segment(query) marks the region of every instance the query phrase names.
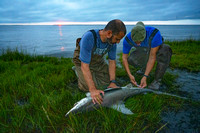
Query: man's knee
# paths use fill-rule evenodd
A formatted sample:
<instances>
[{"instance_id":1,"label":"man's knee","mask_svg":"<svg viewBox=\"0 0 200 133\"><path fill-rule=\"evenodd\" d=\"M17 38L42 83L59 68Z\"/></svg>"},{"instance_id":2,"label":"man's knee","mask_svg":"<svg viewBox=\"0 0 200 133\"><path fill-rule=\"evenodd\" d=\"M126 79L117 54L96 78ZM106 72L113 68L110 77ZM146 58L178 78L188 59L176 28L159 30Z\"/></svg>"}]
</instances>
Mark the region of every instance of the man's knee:
<instances>
[{"instance_id":1,"label":"man's knee","mask_svg":"<svg viewBox=\"0 0 200 133\"><path fill-rule=\"evenodd\" d=\"M142 58L138 55L132 56L130 55L127 60L129 65L131 65L137 68L138 67L145 67L146 66L146 62L147 62L145 58L142 57Z\"/></svg>"},{"instance_id":2,"label":"man's knee","mask_svg":"<svg viewBox=\"0 0 200 133\"><path fill-rule=\"evenodd\" d=\"M169 45L165 44L163 44L161 48L159 50L157 54L157 62L159 62L163 64L169 64L171 60L172 52L171 47Z\"/></svg>"},{"instance_id":3,"label":"man's knee","mask_svg":"<svg viewBox=\"0 0 200 133\"><path fill-rule=\"evenodd\" d=\"M81 66L75 66L74 68L73 66L73 71L74 69L78 79L78 86L80 90L85 91L89 91L88 87L85 81L81 68Z\"/></svg>"},{"instance_id":4,"label":"man's knee","mask_svg":"<svg viewBox=\"0 0 200 133\"><path fill-rule=\"evenodd\" d=\"M133 51L128 57L127 62L128 60L128 64L133 66L138 67L139 63L140 64L137 58L138 57L140 56L138 55L137 51Z\"/></svg>"},{"instance_id":5,"label":"man's knee","mask_svg":"<svg viewBox=\"0 0 200 133\"><path fill-rule=\"evenodd\" d=\"M127 60L129 65L135 66L134 60L130 55Z\"/></svg>"},{"instance_id":6,"label":"man's knee","mask_svg":"<svg viewBox=\"0 0 200 133\"><path fill-rule=\"evenodd\" d=\"M85 92L88 92L89 90L89 89L86 84L81 83L80 79L79 81L78 79L78 85L79 89Z\"/></svg>"}]
</instances>

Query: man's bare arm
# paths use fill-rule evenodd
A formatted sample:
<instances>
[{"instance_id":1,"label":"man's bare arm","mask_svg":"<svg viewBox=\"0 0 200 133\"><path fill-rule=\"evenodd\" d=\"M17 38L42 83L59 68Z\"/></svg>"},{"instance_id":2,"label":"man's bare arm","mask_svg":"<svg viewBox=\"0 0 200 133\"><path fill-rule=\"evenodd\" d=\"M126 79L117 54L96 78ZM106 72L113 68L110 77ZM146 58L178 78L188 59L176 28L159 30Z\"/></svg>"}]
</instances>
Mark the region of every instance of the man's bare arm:
<instances>
[{"instance_id":1,"label":"man's bare arm","mask_svg":"<svg viewBox=\"0 0 200 133\"><path fill-rule=\"evenodd\" d=\"M128 57L128 54L123 54L122 56L123 64L128 75L130 79L131 83L133 83L136 87L137 85L137 81L136 83L135 78L131 73L129 68L128 59L127 61Z\"/></svg>"},{"instance_id":2,"label":"man's bare arm","mask_svg":"<svg viewBox=\"0 0 200 133\"><path fill-rule=\"evenodd\" d=\"M145 76L148 76L154 66L156 59L156 54L160 46L153 48L151 48L148 61L146 67L146 69L144 75L147 75L142 77L144 78L141 79L140 87L143 88L147 86L146 79L147 81L147 77Z\"/></svg>"},{"instance_id":3,"label":"man's bare arm","mask_svg":"<svg viewBox=\"0 0 200 133\"><path fill-rule=\"evenodd\" d=\"M81 69L83 73L84 78L88 86L89 90L91 94L91 98L92 98L94 104L96 103L101 104L103 101L103 99L100 94L101 92L104 96L104 91L100 90L98 90L96 89L94 81L93 81L91 72L89 68L89 64L88 64L81 62Z\"/></svg>"},{"instance_id":4,"label":"man's bare arm","mask_svg":"<svg viewBox=\"0 0 200 133\"><path fill-rule=\"evenodd\" d=\"M151 48L148 61L146 66L145 75L149 75L149 74L154 66L156 59L156 54L160 46L153 48Z\"/></svg>"},{"instance_id":5,"label":"man's bare arm","mask_svg":"<svg viewBox=\"0 0 200 133\"><path fill-rule=\"evenodd\" d=\"M110 81L113 80L115 80L116 76L116 61L114 60L109 60L109 71ZM118 88L118 86L116 84L111 82L108 87L109 88Z\"/></svg>"}]
</instances>

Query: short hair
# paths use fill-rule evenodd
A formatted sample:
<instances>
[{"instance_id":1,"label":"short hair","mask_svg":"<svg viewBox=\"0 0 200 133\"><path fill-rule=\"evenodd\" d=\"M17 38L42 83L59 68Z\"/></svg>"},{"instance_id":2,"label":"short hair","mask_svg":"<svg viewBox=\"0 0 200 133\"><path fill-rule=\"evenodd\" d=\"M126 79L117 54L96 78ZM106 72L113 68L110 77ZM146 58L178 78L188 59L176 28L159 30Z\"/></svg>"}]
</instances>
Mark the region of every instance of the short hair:
<instances>
[{"instance_id":1,"label":"short hair","mask_svg":"<svg viewBox=\"0 0 200 133\"><path fill-rule=\"evenodd\" d=\"M125 35L126 33L126 29L125 25L122 21L118 19L113 19L115 20L112 20L106 25L104 29L105 31L110 30L111 30L113 35L116 35L120 33L120 32L124 32Z\"/></svg>"}]
</instances>

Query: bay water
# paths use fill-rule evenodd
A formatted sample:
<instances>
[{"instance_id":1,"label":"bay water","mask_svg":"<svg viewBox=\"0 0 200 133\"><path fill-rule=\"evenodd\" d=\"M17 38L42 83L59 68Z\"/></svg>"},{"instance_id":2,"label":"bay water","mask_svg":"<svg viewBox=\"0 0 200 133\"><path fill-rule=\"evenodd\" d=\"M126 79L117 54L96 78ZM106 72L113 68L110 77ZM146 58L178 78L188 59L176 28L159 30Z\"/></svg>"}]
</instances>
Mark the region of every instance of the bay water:
<instances>
[{"instance_id":1,"label":"bay water","mask_svg":"<svg viewBox=\"0 0 200 133\"><path fill-rule=\"evenodd\" d=\"M0 50L9 48L14 49L18 48L20 50L26 51L27 53L39 55L49 55L59 57L72 57L76 44L76 38L80 37L87 31L93 29L103 29L106 25L0 25ZM158 28L165 40L169 40L171 41L178 40L178 41L182 40L191 39L200 40L200 25L154 25L154 27ZM122 53L123 41L124 37L117 46L117 51ZM127 33L130 32L134 25L126 25Z\"/></svg>"}]
</instances>

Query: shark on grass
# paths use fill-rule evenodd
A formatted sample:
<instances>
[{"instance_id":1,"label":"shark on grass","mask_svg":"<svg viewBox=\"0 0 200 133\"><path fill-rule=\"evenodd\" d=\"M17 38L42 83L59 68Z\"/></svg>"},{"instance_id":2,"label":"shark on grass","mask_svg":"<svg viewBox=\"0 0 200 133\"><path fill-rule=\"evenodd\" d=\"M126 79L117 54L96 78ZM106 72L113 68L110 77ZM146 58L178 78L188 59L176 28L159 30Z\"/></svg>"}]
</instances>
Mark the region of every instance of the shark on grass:
<instances>
[{"instance_id":1,"label":"shark on grass","mask_svg":"<svg viewBox=\"0 0 200 133\"><path fill-rule=\"evenodd\" d=\"M186 99L186 98L171 94L159 91L157 91L149 89L144 89L136 87L133 87L132 84L128 84L127 86L119 88L111 88L104 90L104 95L102 104L94 104L90 95L90 93L87 93L85 98L82 99L76 103L75 103L73 108L67 112L65 116L67 117L70 113L75 114L81 112L89 111L100 108L101 107L106 107L114 109L124 114L130 115L134 113L124 106L124 102L127 98L132 97L132 96L144 93L153 93L161 95L165 95Z\"/></svg>"}]
</instances>

